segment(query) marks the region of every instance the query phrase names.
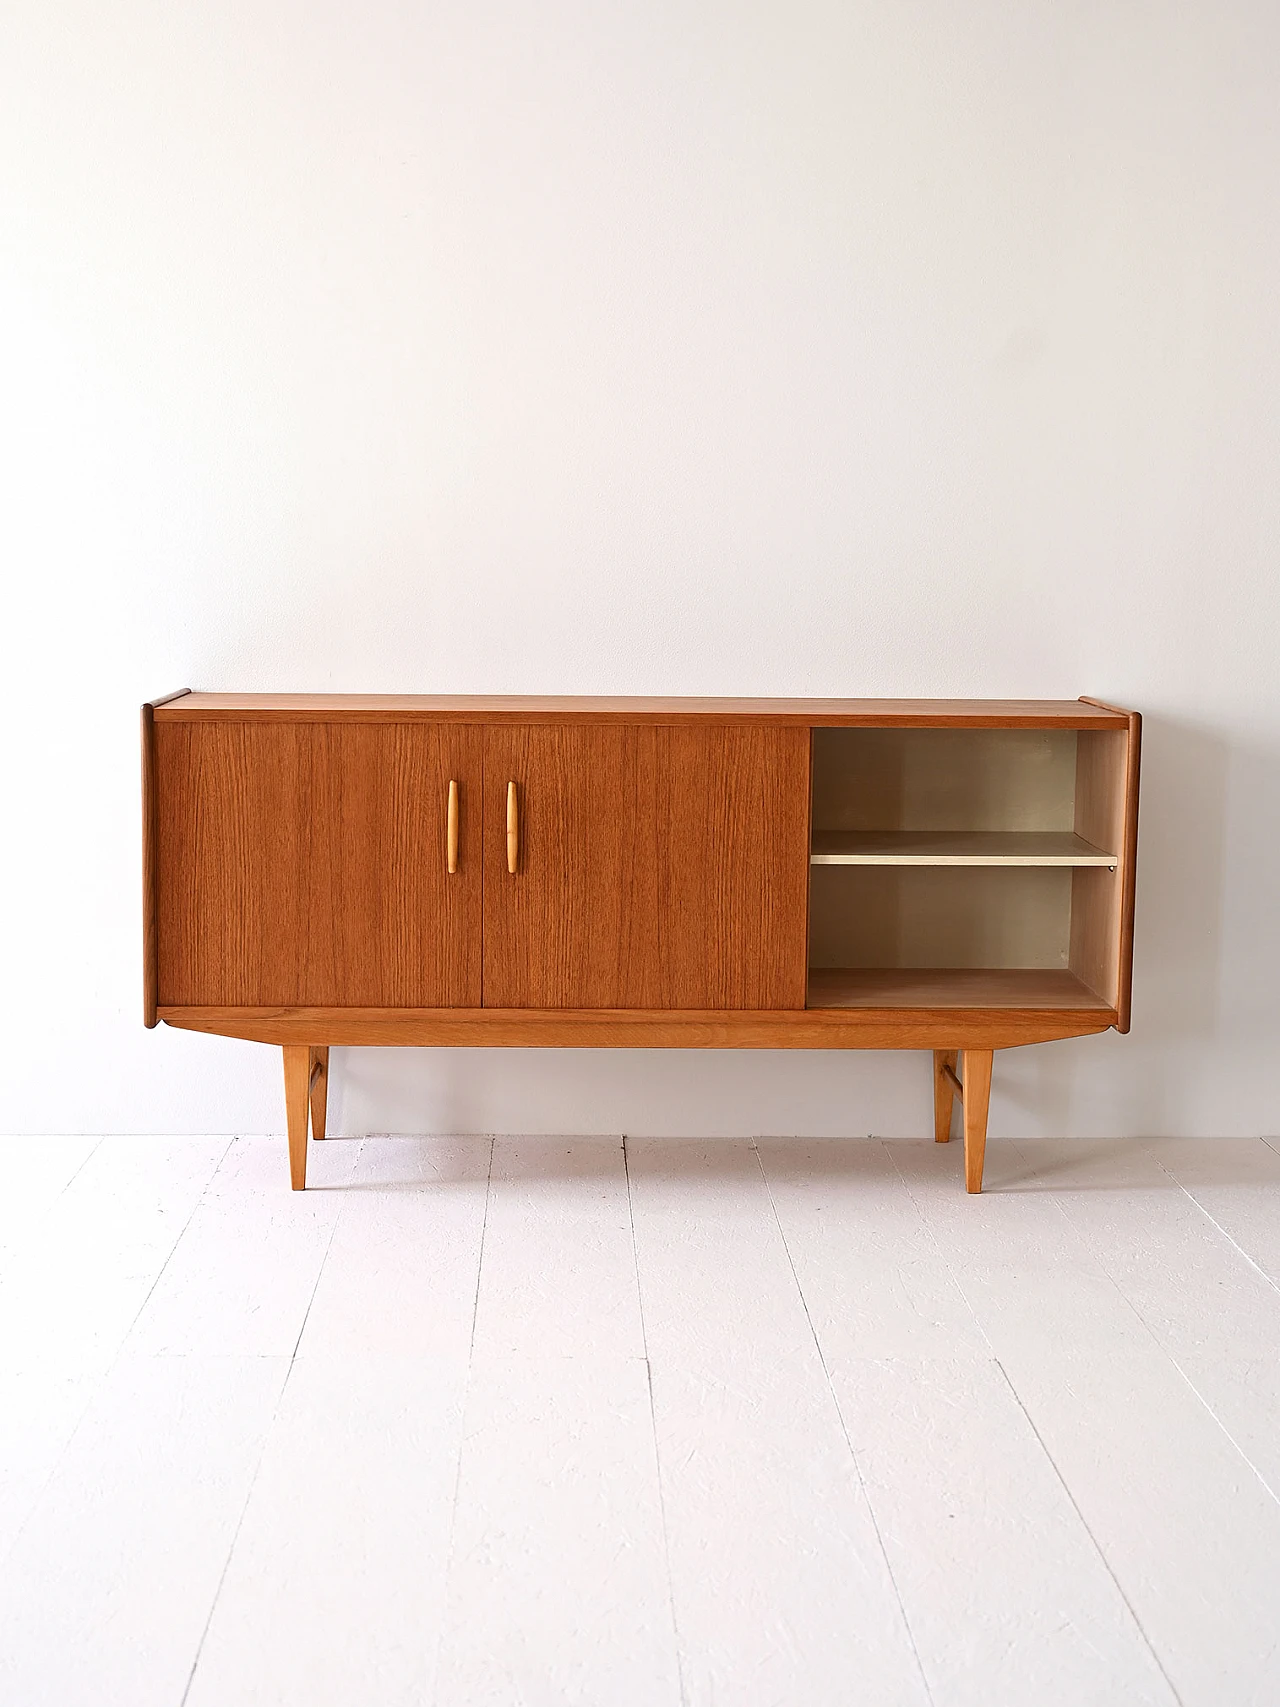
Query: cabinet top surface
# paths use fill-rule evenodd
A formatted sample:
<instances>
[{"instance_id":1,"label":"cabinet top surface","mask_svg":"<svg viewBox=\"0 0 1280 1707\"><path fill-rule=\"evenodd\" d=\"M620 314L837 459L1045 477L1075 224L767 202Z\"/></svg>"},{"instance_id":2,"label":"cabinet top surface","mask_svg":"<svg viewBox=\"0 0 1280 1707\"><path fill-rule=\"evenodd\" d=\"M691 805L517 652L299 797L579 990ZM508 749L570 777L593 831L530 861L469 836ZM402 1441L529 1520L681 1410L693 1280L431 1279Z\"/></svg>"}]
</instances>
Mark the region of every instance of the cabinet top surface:
<instances>
[{"instance_id":1,"label":"cabinet top surface","mask_svg":"<svg viewBox=\"0 0 1280 1707\"><path fill-rule=\"evenodd\" d=\"M384 722L424 721L533 723L572 720L587 722L763 722L813 726L928 726L1098 729L1124 727L1128 715L1116 708L1069 700L1029 700L627 697L309 694L242 694L191 692L156 705L155 718L164 721L329 721Z\"/></svg>"}]
</instances>

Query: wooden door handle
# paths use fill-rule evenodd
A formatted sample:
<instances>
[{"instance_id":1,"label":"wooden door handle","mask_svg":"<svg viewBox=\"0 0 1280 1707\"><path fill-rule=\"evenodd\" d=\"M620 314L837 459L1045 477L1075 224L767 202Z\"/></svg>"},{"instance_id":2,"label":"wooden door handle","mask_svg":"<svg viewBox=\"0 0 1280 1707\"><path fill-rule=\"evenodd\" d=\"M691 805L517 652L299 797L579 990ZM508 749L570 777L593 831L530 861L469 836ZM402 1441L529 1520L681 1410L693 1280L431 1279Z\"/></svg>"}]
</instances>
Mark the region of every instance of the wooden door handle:
<instances>
[{"instance_id":1,"label":"wooden door handle","mask_svg":"<svg viewBox=\"0 0 1280 1707\"><path fill-rule=\"evenodd\" d=\"M450 875L457 873L459 834L459 792L456 780L451 779L448 786L447 815L447 870Z\"/></svg>"},{"instance_id":2,"label":"wooden door handle","mask_svg":"<svg viewBox=\"0 0 1280 1707\"><path fill-rule=\"evenodd\" d=\"M517 871L519 859L519 818L516 782L509 780L507 792L506 815L507 864L508 872L514 875Z\"/></svg>"}]
</instances>

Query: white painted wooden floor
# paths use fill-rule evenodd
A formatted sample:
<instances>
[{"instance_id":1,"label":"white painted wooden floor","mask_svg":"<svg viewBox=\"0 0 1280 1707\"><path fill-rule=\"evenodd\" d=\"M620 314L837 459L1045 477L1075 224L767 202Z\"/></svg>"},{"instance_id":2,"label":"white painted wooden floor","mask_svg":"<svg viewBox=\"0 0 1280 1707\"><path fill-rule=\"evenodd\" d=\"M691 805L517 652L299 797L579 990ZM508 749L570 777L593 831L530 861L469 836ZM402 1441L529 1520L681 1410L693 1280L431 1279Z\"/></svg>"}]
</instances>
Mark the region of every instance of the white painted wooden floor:
<instances>
[{"instance_id":1,"label":"white painted wooden floor","mask_svg":"<svg viewBox=\"0 0 1280 1707\"><path fill-rule=\"evenodd\" d=\"M313 1144L309 1192L289 1193L283 1140L0 1140L0 1700L5 1707L476 1706L675 1707L1184 1703L1184 1707L1275 1707L1280 1691L1280 1153L1263 1141L991 1144L984 1197L964 1196L959 1144L398 1138Z\"/></svg>"}]
</instances>

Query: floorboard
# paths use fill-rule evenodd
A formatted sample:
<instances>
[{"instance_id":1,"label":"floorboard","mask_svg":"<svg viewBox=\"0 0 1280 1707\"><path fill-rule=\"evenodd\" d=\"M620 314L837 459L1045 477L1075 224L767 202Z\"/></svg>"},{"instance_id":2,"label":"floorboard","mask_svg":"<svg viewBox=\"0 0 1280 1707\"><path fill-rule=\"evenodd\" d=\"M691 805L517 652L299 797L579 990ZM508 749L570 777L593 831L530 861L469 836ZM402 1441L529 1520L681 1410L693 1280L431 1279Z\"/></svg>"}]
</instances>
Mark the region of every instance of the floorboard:
<instances>
[{"instance_id":1,"label":"floorboard","mask_svg":"<svg viewBox=\"0 0 1280 1707\"><path fill-rule=\"evenodd\" d=\"M698 1707L737 1701L848 1703L853 1679L859 1703L923 1704L928 1698L890 1569L755 1153L746 1143L688 1143L666 1140L627 1144L636 1239L685 1699Z\"/></svg>"},{"instance_id":2,"label":"floorboard","mask_svg":"<svg viewBox=\"0 0 1280 1707\"><path fill-rule=\"evenodd\" d=\"M968 1707L1076 1707L1083 1702L1118 1701L1176 1707L1176 1697L998 1362L968 1357L956 1360L891 1359L842 1365L834 1383L934 1699Z\"/></svg>"},{"instance_id":3,"label":"floorboard","mask_svg":"<svg viewBox=\"0 0 1280 1707\"><path fill-rule=\"evenodd\" d=\"M1280 1152L1262 1141L992 1142L983 1195L964 1194L959 1142L378 1137L312 1145L307 1193L289 1192L283 1139L40 1140L10 1152L15 1176L0 1223L0 1700L28 1707L346 1707L534 1707L791 1707L1014 1707L1118 1701L1192 1707L1269 1707L1280 1695Z\"/></svg>"},{"instance_id":4,"label":"floorboard","mask_svg":"<svg viewBox=\"0 0 1280 1707\"><path fill-rule=\"evenodd\" d=\"M186 1707L346 1707L365 1701L384 1707L416 1707L430 1699L438 1652L459 1448L466 1353L443 1357L361 1355L297 1357L289 1375L193 1676Z\"/></svg>"},{"instance_id":5,"label":"floorboard","mask_svg":"<svg viewBox=\"0 0 1280 1707\"><path fill-rule=\"evenodd\" d=\"M114 1702L134 1707L176 1707L181 1701L289 1365L283 1358L121 1357L79 1425L0 1572L0 1701L31 1707L98 1707Z\"/></svg>"},{"instance_id":6,"label":"floorboard","mask_svg":"<svg viewBox=\"0 0 1280 1707\"><path fill-rule=\"evenodd\" d=\"M530 1139L496 1139L490 1176L437 1700L441 1707L467 1707L483 1702L675 1707L680 1699L648 1379L641 1328L622 1139Z\"/></svg>"},{"instance_id":7,"label":"floorboard","mask_svg":"<svg viewBox=\"0 0 1280 1707\"><path fill-rule=\"evenodd\" d=\"M296 1349L344 1200L340 1187L350 1182L359 1146L340 1143L311 1145L308 1189L300 1194L288 1190L278 1141L238 1138L227 1152L131 1332L126 1348L133 1354L290 1357Z\"/></svg>"},{"instance_id":8,"label":"floorboard","mask_svg":"<svg viewBox=\"0 0 1280 1707\"><path fill-rule=\"evenodd\" d=\"M487 1138L379 1138L365 1139L351 1161L347 1183L338 1195L340 1210L307 1311L298 1346L299 1356L360 1359L371 1355L416 1356L466 1365L472 1337L492 1144ZM353 1141L336 1139L311 1148L325 1150L356 1147Z\"/></svg>"},{"instance_id":9,"label":"floorboard","mask_svg":"<svg viewBox=\"0 0 1280 1707\"><path fill-rule=\"evenodd\" d=\"M434 1699L438 1707L476 1707L480 1703L564 1703L568 1707L677 1707L680 1697L663 1545L647 1373L642 1359L495 1355L473 1365L468 1397L439 1676Z\"/></svg>"},{"instance_id":10,"label":"floorboard","mask_svg":"<svg viewBox=\"0 0 1280 1707\"><path fill-rule=\"evenodd\" d=\"M1152 1160L1135 1144L995 1145L987 1153L996 1189L982 1195L977 1214L966 1215L936 1159L922 1146L890 1146L909 1185L946 1247L991 1346L1167 1678L1183 1703L1253 1703L1280 1699L1280 1655L1274 1607L1280 1603L1280 1508L1141 1312L1148 1295L1125 1280L1137 1250L1168 1250L1169 1231L1153 1213L1152 1190L1133 1190L1126 1180L1152 1178ZM1095 1221L1120 1206L1107 1239L1100 1239ZM1224 1338L1233 1332L1229 1307L1218 1322ZM1166 1179L1166 1198L1181 1196Z\"/></svg>"}]
</instances>

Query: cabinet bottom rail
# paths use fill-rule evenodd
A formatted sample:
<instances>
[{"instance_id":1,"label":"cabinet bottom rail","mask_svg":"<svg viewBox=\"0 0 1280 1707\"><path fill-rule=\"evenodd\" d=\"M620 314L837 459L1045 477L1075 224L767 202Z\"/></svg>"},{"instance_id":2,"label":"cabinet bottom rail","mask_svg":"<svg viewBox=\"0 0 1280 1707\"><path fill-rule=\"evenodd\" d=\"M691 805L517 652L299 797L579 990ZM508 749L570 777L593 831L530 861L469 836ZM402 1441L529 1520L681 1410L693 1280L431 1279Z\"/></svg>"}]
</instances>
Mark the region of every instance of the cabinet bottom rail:
<instances>
[{"instance_id":1,"label":"cabinet bottom rail","mask_svg":"<svg viewBox=\"0 0 1280 1707\"><path fill-rule=\"evenodd\" d=\"M1095 1034L1116 1025L1116 1010L1098 1004L1071 1007L814 1008L776 1011L574 1010L159 1006L158 1019L173 1027L277 1045L467 1047L858 1049L930 1049L1003 1048Z\"/></svg>"}]
</instances>

